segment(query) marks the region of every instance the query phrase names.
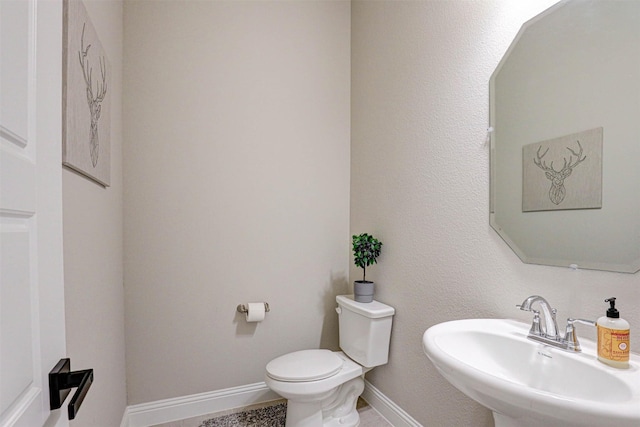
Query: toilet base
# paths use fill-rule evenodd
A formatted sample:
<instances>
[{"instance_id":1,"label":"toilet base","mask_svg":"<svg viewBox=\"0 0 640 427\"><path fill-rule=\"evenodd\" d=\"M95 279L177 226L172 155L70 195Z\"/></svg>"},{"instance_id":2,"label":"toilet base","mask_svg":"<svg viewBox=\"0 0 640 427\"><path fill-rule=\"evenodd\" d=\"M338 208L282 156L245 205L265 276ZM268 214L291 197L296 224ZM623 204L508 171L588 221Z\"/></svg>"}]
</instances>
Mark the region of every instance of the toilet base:
<instances>
[{"instance_id":1,"label":"toilet base","mask_svg":"<svg viewBox=\"0 0 640 427\"><path fill-rule=\"evenodd\" d=\"M359 425L359 415L356 409L357 400L364 390L364 379L360 376L346 382L338 387L322 400L314 402L309 402L297 401L289 399L287 404L286 427L355 427Z\"/></svg>"}]
</instances>

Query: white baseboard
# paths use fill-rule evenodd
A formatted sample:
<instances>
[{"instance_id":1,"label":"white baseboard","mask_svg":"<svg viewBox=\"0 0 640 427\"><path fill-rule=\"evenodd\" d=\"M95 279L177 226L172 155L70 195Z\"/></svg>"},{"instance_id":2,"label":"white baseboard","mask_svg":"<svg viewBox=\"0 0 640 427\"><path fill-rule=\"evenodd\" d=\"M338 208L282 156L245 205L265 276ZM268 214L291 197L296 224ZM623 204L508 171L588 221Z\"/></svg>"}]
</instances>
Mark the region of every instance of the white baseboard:
<instances>
[{"instance_id":1,"label":"white baseboard","mask_svg":"<svg viewBox=\"0 0 640 427\"><path fill-rule=\"evenodd\" d=\"M365 401L385 418L395 427L424 427L414 419L406 412L392 401L369 382L365 379L365 388L362 397Z\"/></svg>"},{"instance_id":2,"label":"white baseboard","mask_svg":"<svg viewBox=\"0 0 640 427\"><path fill-rule=\"evenodd\" d=\"M195 417L212 413L255 404L272 400L281 399L279 395L269 389L264 382L193 395L128 406L125 411L122 422L120 427L148 427L153 425Z\"/></svg>"},{"instance_id":3,"label":"white baseboard","mask_svg":"<svg viewBox=\"0 0 640 427\"><path fill-rule=\"evenodd\" d=\"M128 406L125 411L120 427L146 427L199 416L240 407L247 406L282 398L269 389L264 382L252 384L193 395ZM362 397L377 411L395 427L424 427L401 408L388 398L369 382L365 380L365 387Z\"/></svg>"}]
</instances>

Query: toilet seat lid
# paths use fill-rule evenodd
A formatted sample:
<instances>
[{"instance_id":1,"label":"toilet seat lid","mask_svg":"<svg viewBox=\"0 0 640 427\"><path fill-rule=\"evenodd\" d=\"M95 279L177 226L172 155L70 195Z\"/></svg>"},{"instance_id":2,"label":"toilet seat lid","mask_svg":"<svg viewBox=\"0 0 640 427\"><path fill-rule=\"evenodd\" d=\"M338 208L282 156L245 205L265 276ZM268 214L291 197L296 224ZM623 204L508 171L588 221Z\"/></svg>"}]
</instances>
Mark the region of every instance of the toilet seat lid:
<instances>
[{"instance_id":1,"label":"toilet seat lid","mask_svg":"<svg viewBox=\"0 0 640 427\"><path fill-rule=\"evenodd\" d=\"M289 353L272 360L267 364L266 369L268 376L276 380L290 382L299 382L321 380L332 376L339 372L343 365L344 361L332 351L323 349L316 349L314 350L305 350Z\"/></svg>"}]
</instances>

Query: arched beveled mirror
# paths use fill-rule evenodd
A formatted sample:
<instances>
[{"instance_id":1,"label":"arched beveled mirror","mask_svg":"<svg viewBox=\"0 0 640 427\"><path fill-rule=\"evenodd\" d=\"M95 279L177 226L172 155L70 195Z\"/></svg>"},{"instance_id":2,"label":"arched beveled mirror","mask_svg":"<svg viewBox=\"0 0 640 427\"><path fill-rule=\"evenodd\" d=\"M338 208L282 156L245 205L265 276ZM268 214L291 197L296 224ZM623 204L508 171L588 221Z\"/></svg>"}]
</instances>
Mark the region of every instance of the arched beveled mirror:
<instances>
[{"instance_id":1,"label":"arched beveled mirror","mask_svg":"<svg viewBox=\"0 0 640 427\"><path fill-rule=\"evenodd\" d=\"M567 0L561 2L524 24L491 78L490 85L491 111L491 225L525 263L584 268L633 273L640 270L640 1Z\"/></svg>"}]
</instances>

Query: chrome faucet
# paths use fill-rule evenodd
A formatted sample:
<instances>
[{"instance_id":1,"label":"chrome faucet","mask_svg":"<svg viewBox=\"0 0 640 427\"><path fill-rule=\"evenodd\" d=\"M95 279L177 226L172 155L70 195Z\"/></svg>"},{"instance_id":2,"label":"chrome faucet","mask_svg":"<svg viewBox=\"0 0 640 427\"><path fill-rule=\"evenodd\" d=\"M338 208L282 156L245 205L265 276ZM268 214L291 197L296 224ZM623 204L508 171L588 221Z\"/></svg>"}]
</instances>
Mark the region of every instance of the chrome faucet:
<instances>
[{"instance_id":1,"label":"chrome faucet","mask_svg":"<svg viewBox=\"0 0 640 427\"><path fill-rule=\"evenodd\" d=\"M557 310L552 308L548 302L542 297L537 295L533 295L524 300L522 304L516 306L522 310L534 312L532 324L528 336L530 339L565 350L576 352L582 351L575 331L575 323L581 323L593 326L596 326L596 322L589 320L568 318L564 336L560 334L557 327L556 316ZM543 325L540 324L540 311L535 310L531 307L537 302L540 306L543 317Z\"/></svg>"}]
</instances>

